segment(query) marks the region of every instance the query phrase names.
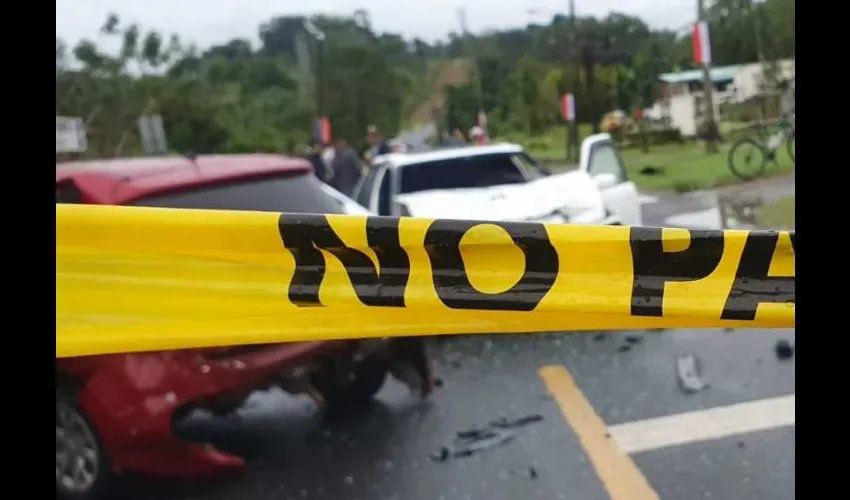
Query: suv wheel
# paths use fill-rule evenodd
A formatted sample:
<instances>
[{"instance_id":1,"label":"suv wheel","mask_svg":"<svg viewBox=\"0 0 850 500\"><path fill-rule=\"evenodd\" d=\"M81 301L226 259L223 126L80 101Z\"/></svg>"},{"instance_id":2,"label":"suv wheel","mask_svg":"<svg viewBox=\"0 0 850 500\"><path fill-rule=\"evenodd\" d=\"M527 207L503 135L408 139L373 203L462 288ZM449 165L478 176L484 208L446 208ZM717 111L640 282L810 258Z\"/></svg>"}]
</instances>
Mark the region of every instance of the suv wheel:
<instances>
[{"instance_id":1,"label":"suv wheel","mask_svg":"<svg viewBox=\"0 0 850 500\"><path fill-rule=\"evenodd\" d=\"M332 365L317 373L312 382L316 390L322 395L329 407L348 407L362 405L371 401L383 385L388 373L388 367L386 361L380 355L371 355L354 364L350 371L346 374L336 373Z\"/></svg>"},{"instance_id":2,"label":"suv wheel","mask_svg":"<svg viewBox=\"0 0 850 500\"><path fill-rule=\"evenodd\" d=\"M79 408L72 391L63 387L56 387L56 485L57 497L66 500L95 500L103 498L111 475L110 467L94 427Z\"/></svg>"}]
</instances>

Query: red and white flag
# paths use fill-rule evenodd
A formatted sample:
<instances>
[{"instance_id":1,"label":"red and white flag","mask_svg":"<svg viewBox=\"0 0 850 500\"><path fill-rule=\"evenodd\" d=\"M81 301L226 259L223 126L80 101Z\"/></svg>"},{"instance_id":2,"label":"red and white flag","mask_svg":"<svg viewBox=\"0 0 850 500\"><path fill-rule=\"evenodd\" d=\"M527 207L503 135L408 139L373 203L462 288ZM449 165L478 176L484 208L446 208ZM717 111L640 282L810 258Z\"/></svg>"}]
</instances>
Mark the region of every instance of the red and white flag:
<instances>
[{"instance_id":1,"label":"red and white flag","mask_svg":"<svg viewBox=\"0 0 850 500\"><path fill-rule=\"evenodd\" d=\"M567 93L562 95L561 100L561 111L563 119L568 122L571 122L575 120L575 104L574 95L571 93Z\"/></svg>"},{"instance_id":2,"label":"red and white flag","mask_svg":"<svg viewBox=\"0 0 850 500\"><path fill-rule=\"evenodd\" d=\"M694 60L697 64L704 65L711 63L711 48L708 23L704 21L694 23L692 35L693 43L693 54Z\"/></svg>"},{"instance_id":3,"label":"red and white flag","mask_svg":"<svg viewBox=\"0 0 850 500\"><path fill-rule=\"evenodd\" d=\"M329 145L332 139L330 119L327 117L320 117L314 122L313 133L313 140L320 144Z\"/></svg>"}]
</instances>

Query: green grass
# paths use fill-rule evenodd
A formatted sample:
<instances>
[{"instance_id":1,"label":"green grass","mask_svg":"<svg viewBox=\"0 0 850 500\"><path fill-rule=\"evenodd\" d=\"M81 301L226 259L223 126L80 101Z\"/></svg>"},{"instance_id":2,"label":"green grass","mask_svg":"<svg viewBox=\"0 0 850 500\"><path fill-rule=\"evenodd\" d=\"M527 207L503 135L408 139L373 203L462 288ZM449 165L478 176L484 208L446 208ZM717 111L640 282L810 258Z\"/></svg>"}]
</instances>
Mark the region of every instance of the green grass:
<instances>
[{"instance_id":1,"label":"green grass","mask_svg":"<svg viewBox=\"0 0 850 500\"><path fill-rule=\"evenodd\" d=\"M773 203L758 208L756 212L756 219L760 227L772 229L795 229L795 196L790 196Z\"/></svg>"},{"instance_id":2,"label":"green grass","mask_svg":"<svg viewBox=\"0 0 850 500\"><path fill-rule=\"evenodd\" d=\"M630 176L641 190L671 190L682 192L713 188L741 183L739 179L732 174L728 167L727 157L730 144L722 144L717 153L707 154L703 145L695 142L683 144L652 146L647 154L637 149L623 151L623 158ZM777 163L767 163L764 176L773 176L789 173L794 167L784 148L777 151ZM645 166L663 167L663 175L649 176L639 174Z\"/></svg>"},{"instance_id":3,"label":"green grass","mask_svg":"<svg viewBox=\"0 0 850 500\"><path fill-rule=\"evenodd\" d=\"M717 153L708 155L701 143L687 142L682 144L672 144L651 146L646 154L638 148L632 148L621 151L630 176L640 190L651 191L671 190L679 192L686 192L741 183L728 169L727 158L730 143L722 144ZM565 158L565 132L563 127L557 127L546 135L532 138L514 137L507 136L502 139L523 144L533 156L548 163ZM793 168L793 164L788 156L783 143L777 154L777 164L768 163L765 170L765 177L789 173ZM647 176L639 173L646 166L659 167L663 168L663 175ZM590 126L581 125L580 134L582 139L592 133Z\"/></svg>"}]
</instances>

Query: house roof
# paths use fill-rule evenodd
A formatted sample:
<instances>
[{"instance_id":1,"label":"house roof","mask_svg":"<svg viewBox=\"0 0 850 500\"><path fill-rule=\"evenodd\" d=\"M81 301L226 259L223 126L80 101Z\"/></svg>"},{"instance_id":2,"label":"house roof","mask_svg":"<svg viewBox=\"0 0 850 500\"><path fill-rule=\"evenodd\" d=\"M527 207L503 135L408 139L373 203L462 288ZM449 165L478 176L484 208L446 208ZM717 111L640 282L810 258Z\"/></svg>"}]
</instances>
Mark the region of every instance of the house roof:
<instances>
[{"instance_id":1,"label":"house roof","mask_svg":"<svg viewBox=\"0 0 850 500\"><path fill-rule=\"evenodd\" d=\"M675 84L694 82L703 80L703 70L701 69L692 70L672 73L666 73L659 76L660 80L666 83ZM716 67L710 69L710 77L715 83L733 80L735 75L740 71L742 65L734 65L732 66Z\"/></svg>"}]
</instances>

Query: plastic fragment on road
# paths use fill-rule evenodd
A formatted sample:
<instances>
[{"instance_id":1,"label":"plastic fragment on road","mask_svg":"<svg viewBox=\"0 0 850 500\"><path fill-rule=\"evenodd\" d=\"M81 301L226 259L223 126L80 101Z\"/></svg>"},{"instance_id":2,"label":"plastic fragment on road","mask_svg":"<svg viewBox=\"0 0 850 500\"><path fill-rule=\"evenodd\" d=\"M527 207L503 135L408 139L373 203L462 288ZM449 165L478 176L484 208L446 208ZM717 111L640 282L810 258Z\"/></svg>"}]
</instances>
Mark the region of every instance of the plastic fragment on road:
<instances>
[{"instance_id":1,"label":"plastic fragment on road","mask_svg":"<svg viewBox=\"0 0 850 500\"><path fill-rule=\"evenodd\" d=\"M687 394L691 394L699 392L709 386L703 379L701 362L696 356L690 355L678 356L675 363L676 374L679 384L682 391Z\"/></svg>"},{"instance_id":2,"label":"plastic fragment on road","mask_svg":"<svg viewBox=\"0 0 850 500\"><path fill-rule=\"evenodd\" d=\"M444 462L452 458L464 458L502 446L507 445L515 439L516 435L513 431L542 421L543 417L537 414L533 414L517 418L511 419L503 417L491 421L488 425L461 430L456 432L455 439L451 445L441 447L438 452L431 454L432 461Z\"/></svg>"}]
</instances>

